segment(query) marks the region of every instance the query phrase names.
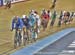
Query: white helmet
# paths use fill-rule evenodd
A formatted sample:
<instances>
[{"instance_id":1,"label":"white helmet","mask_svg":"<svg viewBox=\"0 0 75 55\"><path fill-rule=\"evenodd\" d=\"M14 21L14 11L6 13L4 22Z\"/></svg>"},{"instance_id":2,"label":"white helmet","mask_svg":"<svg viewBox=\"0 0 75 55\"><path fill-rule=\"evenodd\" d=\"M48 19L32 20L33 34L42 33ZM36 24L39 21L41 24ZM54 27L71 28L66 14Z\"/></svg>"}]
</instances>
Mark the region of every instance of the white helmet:
<instances>
[{"instance_id":1,"label":"white helmet","mask_svg":"<svg viewBox=\"0 0 75 55\"><path fill-rule=\"evenodd\" d=\"M22 15L22 18L26 18L26 15Z\"/></svg>"}]
</instances>

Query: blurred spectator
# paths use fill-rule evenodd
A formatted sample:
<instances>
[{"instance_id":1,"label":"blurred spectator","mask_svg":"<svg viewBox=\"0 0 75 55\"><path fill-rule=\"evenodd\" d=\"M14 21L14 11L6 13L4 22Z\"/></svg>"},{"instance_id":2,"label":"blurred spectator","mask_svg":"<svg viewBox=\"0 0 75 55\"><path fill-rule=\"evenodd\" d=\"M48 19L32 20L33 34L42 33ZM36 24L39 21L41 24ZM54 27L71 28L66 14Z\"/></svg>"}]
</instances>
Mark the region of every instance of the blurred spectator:
<instances>
[{"instance_id":1,"label":"blurred spectator","mask_svg":"<svg viewBox=\"0 0 75 55\"><path fill-rule=\"evenodd\" d=\"M11 1L7 1L6 4L6 8L9 8L7 9L11 8Z\"/></svg>"}]
</instances>

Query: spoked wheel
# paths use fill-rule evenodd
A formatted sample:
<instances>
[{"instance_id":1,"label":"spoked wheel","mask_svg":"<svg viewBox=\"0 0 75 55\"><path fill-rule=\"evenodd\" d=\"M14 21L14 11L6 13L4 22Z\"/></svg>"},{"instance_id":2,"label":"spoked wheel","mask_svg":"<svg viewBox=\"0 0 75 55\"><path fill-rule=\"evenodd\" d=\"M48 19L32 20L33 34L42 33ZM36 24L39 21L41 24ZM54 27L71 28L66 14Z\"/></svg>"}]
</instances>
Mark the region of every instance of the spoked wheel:
<instances>
[{"instance_id":1,"label":"spoked wheel","mask_svg":"<svg viewBox=\"0 0 75 55\"><path fill-rule=\"evenodd\" d=\"M14 46L15 50L17 46L17 40L18 39L14 38Z\"/></svg>"},{"instance_id":2,"label":"spoked wheel","mask_svg":"<svg viewBox=\"0 0 75 55\"><path fill-rule=\"evenodd\" d=\"M24 47L26 45L28 40L27 35L28 34L24 31L23 37L23 41Z\"/></svg>"},{"instance_id":3,"label":"spoked wheel","mask_svg":"<svg viewBox=\"0 0 75 55\"><path fill-rule=\"evenodd\" d=\"M14 48L18 47L16 46L21 46L22 41L21 40L21 34L18 32L15 33L14 42Z\"/></svg>"}]
</instances>

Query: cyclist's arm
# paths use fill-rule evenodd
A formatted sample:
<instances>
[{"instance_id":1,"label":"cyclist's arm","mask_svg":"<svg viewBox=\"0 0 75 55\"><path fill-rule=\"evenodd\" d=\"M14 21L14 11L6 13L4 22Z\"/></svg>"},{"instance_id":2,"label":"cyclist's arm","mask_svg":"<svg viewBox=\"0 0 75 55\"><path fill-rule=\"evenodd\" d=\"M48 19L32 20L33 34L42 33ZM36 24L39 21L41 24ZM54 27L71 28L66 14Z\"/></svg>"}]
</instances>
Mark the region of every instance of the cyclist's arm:
<instances>
[{"instance_id":1,"label":"cyclist's arm","mask_svg":"<svg viewBox=\"0 0 75 55\"><path fill-rule=\"evenodd\" d=\"M14 22L14 18L12 21L12 31L14 28L14 24L15 26Z\"/></svg>"}]
</instances>

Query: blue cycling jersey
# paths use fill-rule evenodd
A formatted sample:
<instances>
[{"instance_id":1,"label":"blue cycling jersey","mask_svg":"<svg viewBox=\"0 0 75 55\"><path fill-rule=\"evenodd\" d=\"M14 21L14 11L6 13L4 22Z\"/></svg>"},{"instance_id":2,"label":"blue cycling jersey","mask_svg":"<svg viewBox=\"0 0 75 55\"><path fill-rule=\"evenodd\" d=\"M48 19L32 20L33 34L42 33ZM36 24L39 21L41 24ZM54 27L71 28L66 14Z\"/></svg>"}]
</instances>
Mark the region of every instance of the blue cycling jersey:
<instances>
[{"instance_id":1,"label":"blue cycling jersey","mask_svg":"<svg viewBox=\"0 0 75 55\"><path fill-rule=\"evenodd\" d=\"M22 29L23 25L22 19L18 18L17 22L14 21L16 21L15 18L12 20L12 29L13 29L17 28Z\"/></svg>"},{"instance_id":2,"label":"blue cycling jersey","mask_svg":"<svg viewBox=\"0 0 75 55\"><path fill-rule=\"evenodd\" d=\"M30 26L34 26L36 21L35 17L33 16L35 15L30 14L29 17L29 22Z\"/></svg>"}]
</instances>

